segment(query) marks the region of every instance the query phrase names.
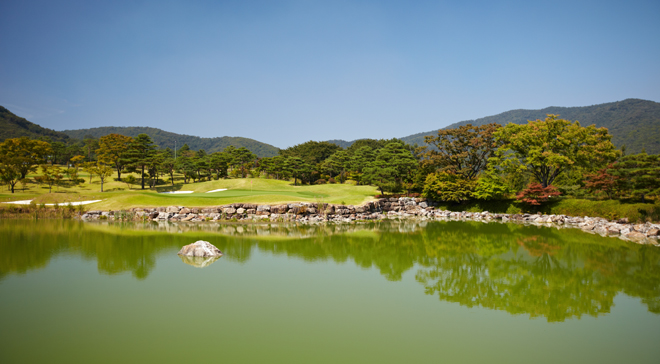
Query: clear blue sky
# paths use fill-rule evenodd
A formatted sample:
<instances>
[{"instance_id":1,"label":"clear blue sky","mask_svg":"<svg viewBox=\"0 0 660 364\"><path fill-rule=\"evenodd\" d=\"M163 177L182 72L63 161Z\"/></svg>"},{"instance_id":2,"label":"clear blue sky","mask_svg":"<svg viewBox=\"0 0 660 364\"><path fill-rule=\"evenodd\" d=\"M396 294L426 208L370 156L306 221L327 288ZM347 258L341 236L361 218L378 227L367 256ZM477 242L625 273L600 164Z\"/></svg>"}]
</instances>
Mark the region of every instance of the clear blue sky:
<instances>
[{"instance_id":1,"label":"clear blue sky","mask_svg":"<svg viewBox=\"0 0 660 364\"><path fill-rule=\"evenodd\" d=\"M512 109L536 109L551 106L584 106L633 98L660 101L660 1L335 1L59 1L1 0L0 5L0 105L33 122L57 130L107 126L149 126L197 136L244 136L282 147L313 140L401 137L443 127L455 122L492 115Z\"/></svg>"}]
</instances>

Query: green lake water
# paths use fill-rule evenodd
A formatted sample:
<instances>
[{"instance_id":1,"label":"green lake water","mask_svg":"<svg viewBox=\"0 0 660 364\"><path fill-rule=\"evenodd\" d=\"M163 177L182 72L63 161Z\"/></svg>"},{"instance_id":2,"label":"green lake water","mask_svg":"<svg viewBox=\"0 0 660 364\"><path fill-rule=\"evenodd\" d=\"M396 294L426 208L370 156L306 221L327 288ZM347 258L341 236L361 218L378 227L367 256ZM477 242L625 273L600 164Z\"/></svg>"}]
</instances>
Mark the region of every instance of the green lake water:
<instances>
[{"instance_id":1,"label":"green lake water","mask_svg":"<svg viewBox=\"0 0 660 364\"><path fill-rule=\"evenodd\" d=\"M103 363L174 362L282 363L402 363L423 362L478 363L660 363L660 249L577 231L509 224L465 222L402 222L314 227L289 225L151 224L110 224L69 221L0 221L0 363ZM226 254L216 261L185 261L176 254L181 247L200 239L210 241Z\"/></svg>"}]
</instances>

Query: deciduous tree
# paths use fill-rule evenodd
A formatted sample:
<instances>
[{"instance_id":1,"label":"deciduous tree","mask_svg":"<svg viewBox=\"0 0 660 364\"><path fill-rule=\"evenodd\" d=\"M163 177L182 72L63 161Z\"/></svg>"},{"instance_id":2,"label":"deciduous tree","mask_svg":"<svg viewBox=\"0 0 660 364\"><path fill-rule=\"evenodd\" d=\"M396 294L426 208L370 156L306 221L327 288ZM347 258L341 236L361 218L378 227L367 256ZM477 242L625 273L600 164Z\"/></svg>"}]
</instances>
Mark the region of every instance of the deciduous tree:
<instances>
[{"instance_id":1,"label":"deciduous tree","mask_svg":"<svg viewBox=\"0 0 660 364\"><path fill-rule=\"evenodd\" d=\"M525 125L510 124L496 131L494 135L503 145L497 151L491 161L499 167L514 173L530 172L544 188L550 185L561 173L574 166L578 166L593 170L603 166L615 159L620 154L611 142L611 137L606 128L596 128L595 126L583 127L577 121L573 122L557 118L557 115L550 115L544 120L530 121Z\"/></svg>"}]
</instances>

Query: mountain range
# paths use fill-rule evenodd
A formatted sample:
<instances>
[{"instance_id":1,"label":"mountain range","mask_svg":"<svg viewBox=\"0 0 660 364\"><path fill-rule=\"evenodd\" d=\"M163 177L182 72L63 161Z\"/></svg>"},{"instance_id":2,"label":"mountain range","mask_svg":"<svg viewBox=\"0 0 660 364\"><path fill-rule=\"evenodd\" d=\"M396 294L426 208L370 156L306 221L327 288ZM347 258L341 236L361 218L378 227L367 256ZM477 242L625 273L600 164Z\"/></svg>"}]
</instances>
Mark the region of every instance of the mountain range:
<instances>
[{"instance_id":1,"label":"mountain range","mask_svg":"<svg viewBox=\"0 0 660 364\"><path fill-rule=\"evenodd\" d=\"M197 150L204 149L207 153L211 153L221 151L231 145L237 148L245 147L260 157L271 157L277 155L279 150L277 147L248 138L238 137L231 137L225 136L221 137L205 138L169 132L157 128L147 127L99 127L95 128L71 130L65 130L62 132L75 139L82 139L89 137L99 138L112 133L133 137L143 133L149 135L156 145L162 148L167 148L174 149L176 141L176 147L179 148L186 144L193 150Z\"/></svg>"},{"instance_id":2,"label":"mountain range","mask_svg":"<svg viewBox=\"0 0 660 364\"><path fill-rule=\"evenodd\" d=\"M637 153L643 150L650 154L660 154L660 103L637 99L625 99L627 100L582 107L550 107L538 110L517 109L473 120L467 120L452 124L443 129L449 129L469 124L477 126L492 123L504 125L509 123L524 124L529 120L544 119L547 114L558 114L560 118L580 122L582 126L594 125L598 127L607 127L612 137L612 142L619 148L625 145L627 153ZM236 137L223 137L205 138L168 132L157 128L145 127L101 127L88 129L66 130L60 132L44 128L12 113L0 105L0 141L10 138L25 136L32 138L47 137L54 141L66 141L70 138L81 139L88 137L98 138L113 133L134 137L142 133L149 135L156 144L163 148L174 148L176 140L177 147L181 147L184 143L194 150L203 149L210 153L222 150L230 145L247 148L260 157L269 157L279 154L277 147L248 138ZM409 144L424 145L424 137L437 134L437 130L433 130L399 138ZM331 142L345 148L351 145L356 141L328 140Z\"/></svg>"}]
</instances>

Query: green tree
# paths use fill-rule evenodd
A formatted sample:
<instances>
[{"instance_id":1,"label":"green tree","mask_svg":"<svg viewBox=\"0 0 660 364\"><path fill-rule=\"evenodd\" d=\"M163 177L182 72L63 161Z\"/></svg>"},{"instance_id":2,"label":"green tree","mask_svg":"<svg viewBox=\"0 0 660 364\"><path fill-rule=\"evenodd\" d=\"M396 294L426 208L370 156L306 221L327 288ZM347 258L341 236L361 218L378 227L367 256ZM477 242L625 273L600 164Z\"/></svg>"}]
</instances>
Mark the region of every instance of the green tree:
<instances>
[{"instance_id":1,"label":"green tree","mask_svg":"<svg viewBox=\"0 0 660 364\"><path fill-rule=\"evenodd\" d=\"M660 186L660 155L649 155L644 152L638 154L628 155L622 158L616 163L607 172L614 176L618 177L623 189L632 195L641 197L641 201L645 203L645 196L653 193L657 193Z\"/></svg>"},{"instance_id":2,"label":"green tree","mask_svg":"<svg viewBox=\"0 0 660 364\"><path fill-rule=\"evenodd\" d=\"M43 182L49 186L49 193L53 192L52 191L52 186L59 183L63 177L62 170L59 166L44 164L41 165L42 174L42 178Z\"/></svg>"},{"instance_id":3,"label":"green tree","mask_svg":"<svg viewBox=\"0 0 660 364\"><path fill-rule=\"evenodd\" d=\"M125 157L128 152L132 142L133 142L133 138L117 134L109 134L99 139L99 147L96 151L99 160L104 163L113 165L117 171L117 176L118 180L121 180L121 172L124 166L127 161Z\"/></svg>"},{"instance_id":4,"label":"green tree","mask_svg":"<svg viewBox=\"0 0 660 364\"><path fill-rule=\"evenodd\" d=\"M346 172L349 165L349 153L343 150L338 150L324 161L321 168L323 171L331 176L338 176L340 183L344 183L346 179Z\"/></svg>"},{"instance_id":5,"label":"green tree","mask_svg":"<svg viewBox=\"0 0 660 364\"><path fill-rule=\"evenodd\" d=\"M135 169L140 170L141 178L141 189L144 189L145 185L145 171L151 164L155 153L156 147L150 137L145 134L140 134L131 142L127 157L128 161Z\"/></svg>"},{"instance_id":6,"label":"green tree","mask_svg":"<svg viewBox=\"0 0 660 364\"><path fill-rule=\"evenodd\" d=\"M474 191L477 185L477 181L474 179L468 179L452 172L436 172L428 175L424 185L422 195L436 201L458 202L458 203L466 201L473 197Z\"/></svg>"},{"instance_id":7,"label":"green tree","mask_svg":"<svg viewBox=\"0 0 660 364\"><path fill-rule=\"evenodd\" d=\"M417 167L418 163L409 149L401 142L397 141L389 144L377 151L375 160L368 165L364 170L363 178L366 182L377 186L383 195L385 191L393 192L402 186L403 182L412 177L412 173Z\"/></svg>"},{"instance_id":8,"label":"green tree","mask_svg":"<svg viewBox=\"0 0 660 364\"><path fill-rule=\"evenodd\" d=\"M94 175L96 175L100 178L101 184L101 192L103 192L104 184L105 181L114 173L112 167L106 165L101 162L98 162L90 166L90 169Z\"/></svg>"},{"instance_id":9,"label":"green tree","mask_svg":"<svg viewBox=\"0 0 660 364\"><path fill-rule=\"evenodd\" d=\"M17 171L20 175L20 179L25 178L28 173L35 172L38 165L46 161L46 157L52 153L51 145L45 141L35 140L31 140L25 136L20 138L8 139L0 144L0 155L4 166L11 166L10 170Z\"/></svg>"},{"instance_id":10,"label":"green tree","mask_svg":"<svg viewBox=\"0 0 660 364\"><path fill-rule=\"evenodd\" d=\"M611 137L606 128L596 128L595 126L583 127L577 121L573 122L557 118L557 115L548 115L544 121L539 120L531 121L524 125L510 124L498 130L494 134L498 141L503 143L502 147L498 149L491 161L498 167L513 173L530 172L543 187L549 186L563 172L573 167L580 167L592 169L597 169L616 159L619 153L611 142Z\"/></svg>"},{"instance_id":11,"label":"green tree","mask_svg":"<svg viewBox=\"0 0 660 364\"><path fill-rule=\"evenodd\" d=\"M288 157L298 157L304 159L309 164L315 165L322 162L338 151L342 149L341 147L335 144L324 141L320 142L314 141L309 141L304 143L293 146L279 151L280 155Z\"/></svg>"}]
</instances>

